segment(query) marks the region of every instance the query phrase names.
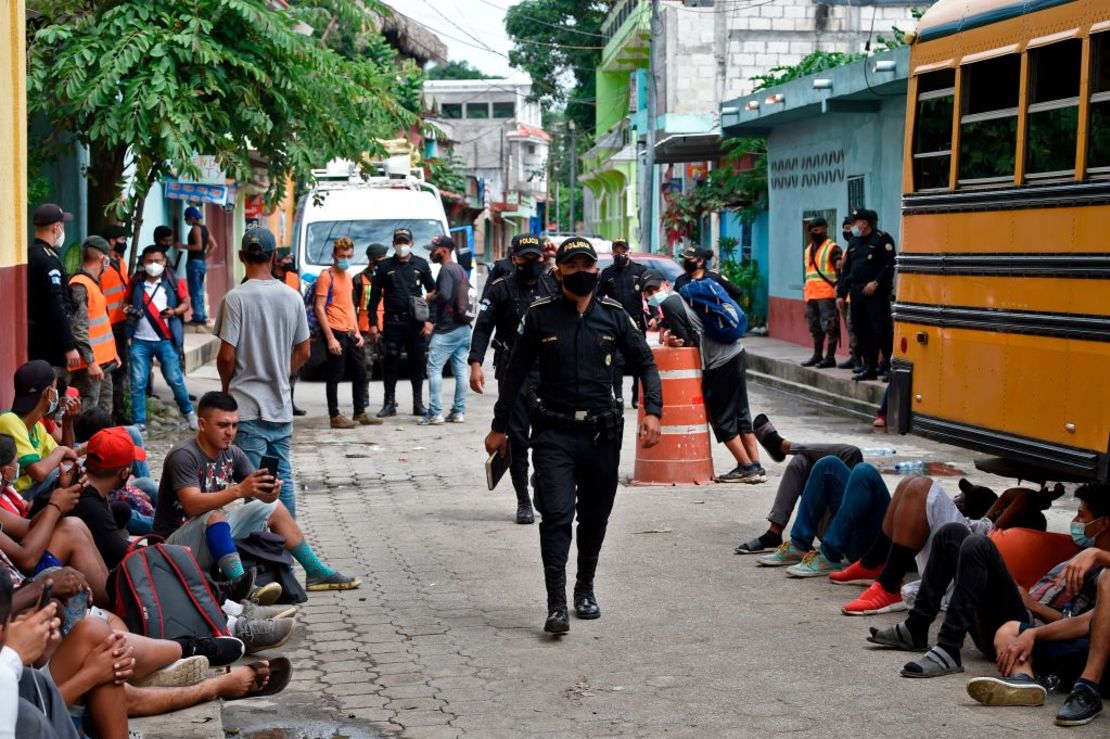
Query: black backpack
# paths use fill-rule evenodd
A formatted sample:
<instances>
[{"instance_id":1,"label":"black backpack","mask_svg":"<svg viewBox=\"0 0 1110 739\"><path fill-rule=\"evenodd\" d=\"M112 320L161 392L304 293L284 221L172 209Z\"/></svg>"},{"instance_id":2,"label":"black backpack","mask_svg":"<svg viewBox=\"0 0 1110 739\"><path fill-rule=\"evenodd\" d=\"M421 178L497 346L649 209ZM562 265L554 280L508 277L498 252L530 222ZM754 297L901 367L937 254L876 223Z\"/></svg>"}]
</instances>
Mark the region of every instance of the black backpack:
<instances>
[{"instance_id":1,"label":"black backpack","mask_svg":"<svg viewBox=\"0 0 1110 739\"><path fill-rule=\"evenodd\" d=\"M255 586L261 586L275 581L282 587L282 595L276 602L282 604L296 604L306 602L309 597L295 576L293 566L294 560L285 547L285 538L275 533L266 531L252 533L248 537L236 540L235 544L240 554L243 566L256 571Z\"/></svg>"},{"instance_id":2,"label":"black backpack","mask_svg":"<svg viewBox=\"0 0 1110 739\"><path fill-rule=\"evenodd\" d=\"M148 536L134 542L114 572L110 589L113 594L114 613L123 619L130 631L152 638L169 639L186 636L193 637L228 636L227 619L220 606L220 602L190 548L162 543L160 537ZM146 546L140 545L143 540L154 542Z\"/></svg>"}]
</instances>

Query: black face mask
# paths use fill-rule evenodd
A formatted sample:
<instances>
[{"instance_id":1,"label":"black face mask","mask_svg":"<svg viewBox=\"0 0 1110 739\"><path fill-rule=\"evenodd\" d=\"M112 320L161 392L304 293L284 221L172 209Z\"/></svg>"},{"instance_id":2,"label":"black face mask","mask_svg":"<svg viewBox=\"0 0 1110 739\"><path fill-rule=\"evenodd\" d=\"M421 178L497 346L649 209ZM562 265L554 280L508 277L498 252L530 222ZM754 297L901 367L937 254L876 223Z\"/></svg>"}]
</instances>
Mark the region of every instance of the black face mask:
<instances>
[{"instance_id":1,"label":"black face mask","mask_svg":"<svg viewBox=\"0 0 1110 739\"><path fill-rule=\"evenodd\" d=\"M538 260L536 261L529 261L516 266L517 275L526 282L531 282L539 279L544 270L544 265Z\"/></svg>"},{"instance_id":2,"label":"black face mask","mask_svg":"<svg viewBox=\"0 0 1110 739\"><path fill-rule=\"evenodd\" d=\"M439 264L443 262L443 256L440 252L435 252L430 255L430 259L432 263Z\"/></svg>"},{"instance_id":3,"label":"black face mask","mask_svg":"<svg viewBox=\"0 0 1110 739\"><path fill-rule=\"evenodd\" d=\"M809 233L811 241L815 244L820 244L824 242L826 237L825 234L818 232L813 232Z\"/></svg>"},{"instance_id":4,"label":"black face mask","mask_svg":"<svg viewBox=\"0 0 1110 739\"><path fill-rule=\"evenodd\" d=\"M697 261L691 260L683 260L683 268L686 273L691 274L695 272L699 269L699 265Z\"/></svg>"},{"instance_id":5,"label":"black face mask","mask_svg":"<svg viewBox=\"0 0 1110 739\"><path fill-rule=\"evenodd\" d=\"M847 241L851 241L853 237L853 235L851 231L850 231L844 230L846 231L842 231L842 235L846 242Z\"/></svg>"},{"instance_id":6,"label":"black face mask","mask_svg":"<svg viewBox=\"0 0 1110 739\"><path fill-rule=\"evenodd\" d=\"M562 276L562 284L564 288L574 295L581 297L588 295L594 291L598 281L598 273L592 272L580 271Z\"/></svg>"},{"instance_id":7,"label":"black face mask","mask_svg":"<svg viewBox=\"0 0 1110 739\"><path fill-rule=\"evenodd\" d=\"M615 266L622 267L627 266L630 260L629 256L626 254L614 254L613 258L613 262Z\"/></svg>"}]
</instances>

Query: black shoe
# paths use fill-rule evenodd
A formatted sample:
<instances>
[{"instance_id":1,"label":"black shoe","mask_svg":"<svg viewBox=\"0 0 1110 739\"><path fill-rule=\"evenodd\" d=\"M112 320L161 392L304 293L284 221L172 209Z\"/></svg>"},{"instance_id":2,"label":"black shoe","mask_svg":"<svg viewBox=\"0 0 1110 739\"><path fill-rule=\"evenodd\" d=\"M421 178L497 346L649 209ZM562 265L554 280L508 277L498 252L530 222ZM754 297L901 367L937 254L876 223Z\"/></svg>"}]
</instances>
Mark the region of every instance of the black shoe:
<instances>
[{"instance_id":1,"label":"black shoe","mask_svg":"<svg viewBox=\"0 0 1110 739\"><path fill-rule=\"evenodd\" d=\"M379 418L393 417L397 415L397 406L395 402L391 401L387 401L376 415Z\"/></svg>"},{"instance_id":2,"label":"black shoe","mask_svg":"<svg viewBox=\"0 0 1110 739\"><path fill-rule=\"evenodd\" d=\"M825 369L832 368L836 367L836 362L834 357L830 356L823 359L814 366L818 369Z\"/></svg>"},{"instance_id":3,"label":"black shoe","mask_svg":"<svg viewBox=\"0 0 1110 739\"><path fill-rule=\"evenodd\" d=\"M568 611L564 608L560 608L551 611L545 622L544 631L551 634L560 635L568 633L570 629Z\"/></svg>"},{"instance_id":4,"label":"black shoe","mask_svg":"<svg viewBox=\"0 0 1110 739\"><path fill-rule=\"evenodd\" d=\"M1068 697L1056 715L1055 724L1059 726L1076 726L1088 724L1101 713L1103 708L1099 692L1084 682L1077 681Z\"/></svg>"},{"instance_id":5,"label":"black shoe","mask_svg":"<svg viewBox=\"0 0 1110 739\"><path fill-rule=\"evenodd\" d=\"M574 599L575 613L578 618L587 620L598 619L601 615L601 611L596 599L592 592L584 593L576 593Z\"/></svg>"},{"instance_id":6,"label":"black shoe","mask_svg":"<svg viewBox=\"0 0 1110 739\"><path fill-rule=\"evenodd\" d=\"M302 417L307 415L307 411L294 405L292 412L294 416L298 417Z\"/></svg>"},{"instance_id":7,"label":"black shoe","mask_svg":"<svg viewBox=\"0 0 1110 739\"><path fill-rule=\"evenodd\" d=\"M206 657L211 667L220 667L232 664L244 656L246 648L243 641L234 637L181 637L172 639L180 644L183 658L198 656Z\"/></svg>"},{"instance_id":8,"label":"black shoe","mask_svg":"<svg viewBox=\"0 0 1110 739\"><path fill-rule=\"evenodd\" d=\"M530 524L534 523L534 514L532 506L530 502L526 500L518 502L518 506L516 514L516 523L521 524Z\"/></svg>"},{"instance_id":9,"label":"black shoe","mask_svg":"<svg viewBox=\"0 0 1110 739\"><path fill-rule=\"evenodd\" d=\"M878 373L874 370L867 370L865 369L853 375L851 379L857 382L874 380L878 379Z\"/></svg>"},{"instance_id":10,"label":"black shoe","mask_svg":"<svg viewBox=\"0 0 1110 739\"><path fill-rule=\"evenodd\" d=\"M810 358L800 364L803 367L811 367L816 365L821 362L822 358L820 354L813 354Z\"/></svg>"},{"instance_id":11,"label":"black shoe","mask_svg":"<svg viewBox=\"0 0 1110 739\"><path fill-rule=\"evenodd\" d=\"M640 408L639 407L639 401L637 400L632 400L631 403L631 408L636 409Z\"/></svg>"},{"instance_id":12,"label":"black shoe","mask_svg":"<svg viewBox=\"0 0 1110 739\"><path fill-rule=\"evenodd\" d=\"M857 368L857 364L850 358L836 365L837 369L850 369L854 370Z\"/></svg>"},{"instance_id":13,"label":"black shoe","mask_svg":"<svg viewBox=\"0 0 1110 739\"><path fill-rule=\"evenodd\" d=\"M421 402L413 405L412 415L415 416L422 417L427 416L428 412L425 406Z\"/></svg>"},{"instance_id":14,"label":"black shoe","mask_svg":"<svg viewBox=\"0 0 1110 739\"><path fill-rule=\"evenodd\" d=\"M782 448L783 440L765 414L758 414L753 422L753 432L761 446L767 451L776 462L781 462L785 460L785 453Z\"/></svg>"},{"instance_id":15,"label":"black shoe","mask_svg":"<svg viewBox=\"0 0 1110 739\"><path fill-rule=\"evenodd\" d=\"M246 570L243 574L233 579L225 581L218 581L217 583L226 600L238 602L246 599L254 589L256 573L254 567Z\"/></svg>"}]
</instances>

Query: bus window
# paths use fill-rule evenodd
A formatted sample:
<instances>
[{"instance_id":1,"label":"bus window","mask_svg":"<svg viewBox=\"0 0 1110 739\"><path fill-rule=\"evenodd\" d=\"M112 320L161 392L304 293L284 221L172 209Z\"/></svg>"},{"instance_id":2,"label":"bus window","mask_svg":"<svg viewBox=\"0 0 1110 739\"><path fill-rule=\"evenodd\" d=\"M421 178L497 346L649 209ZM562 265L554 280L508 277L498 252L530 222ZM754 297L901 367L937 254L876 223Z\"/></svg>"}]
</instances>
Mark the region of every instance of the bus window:
<instances>
[{"instance_id":1,"label":"bus window","mask_svg":"<svg viewBox=\"0 0 1110 739\"><path fill-rule=\"evenodd\" d=\"M1088 130L1088 153L1087 162L1089 171L1110 173L1110 33L1101 33L1092 37L1092 52L1091 91Z\"/></svg>"},{"instance_id":2,"label":"bus window","mask_svg":"<svg viewBox=\"0 0 1110 739\"><path fill-rule=\"evenodd\" d=\"M913 143L914 190L943 189L948 187L951 155L952 119L954 111L955 70L947 69L921 75L917 81L918 99L914 121L915 131Z\"/></svg>"},{"instance_id":3,"label":"bus window","mask_svg":"<svg viewBox=\"0 0 1110 739\"><path fill-rule=\"evenodd\" d=\"M963 85L960 146L958 176L960 184L979 184L1011 180L1015 169L1017 120L1020 74L1020 56L1007 55L994 59L972 63L963 68Z\"/></svg>"},{"instance_id":4,"label":"bus window","mask_svg":"<svg viewBox=\"0 0 1110 739\"><path fill-rule=\"evenodd\" d=\"M1029 51L1029 101L1027 125L1026 170L1031 178L1074 175L1078 130L1078 110L1082 44L1081 40L1072 40Z\"/></svg>"}]
</instances>

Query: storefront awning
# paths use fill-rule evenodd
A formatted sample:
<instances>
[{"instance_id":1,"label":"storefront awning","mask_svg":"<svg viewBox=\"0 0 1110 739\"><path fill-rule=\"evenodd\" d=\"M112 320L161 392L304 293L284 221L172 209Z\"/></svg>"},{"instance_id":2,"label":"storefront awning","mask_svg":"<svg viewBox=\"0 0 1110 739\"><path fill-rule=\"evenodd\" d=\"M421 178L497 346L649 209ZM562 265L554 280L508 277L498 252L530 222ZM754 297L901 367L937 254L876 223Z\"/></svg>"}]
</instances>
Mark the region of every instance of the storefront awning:
<instances>
[{"instance_id":1,"label":"storefront awning","mask_svg":"<svg viewBox=\"0 0 1110 739\"><path fill-rule=\"evenodd\" d=\"M203 184L170 180L164 183L164 195L167 199L171 199L222 206L233 203L235 199L236 189L225 185Z\"/></svg>"}]
</instances>

